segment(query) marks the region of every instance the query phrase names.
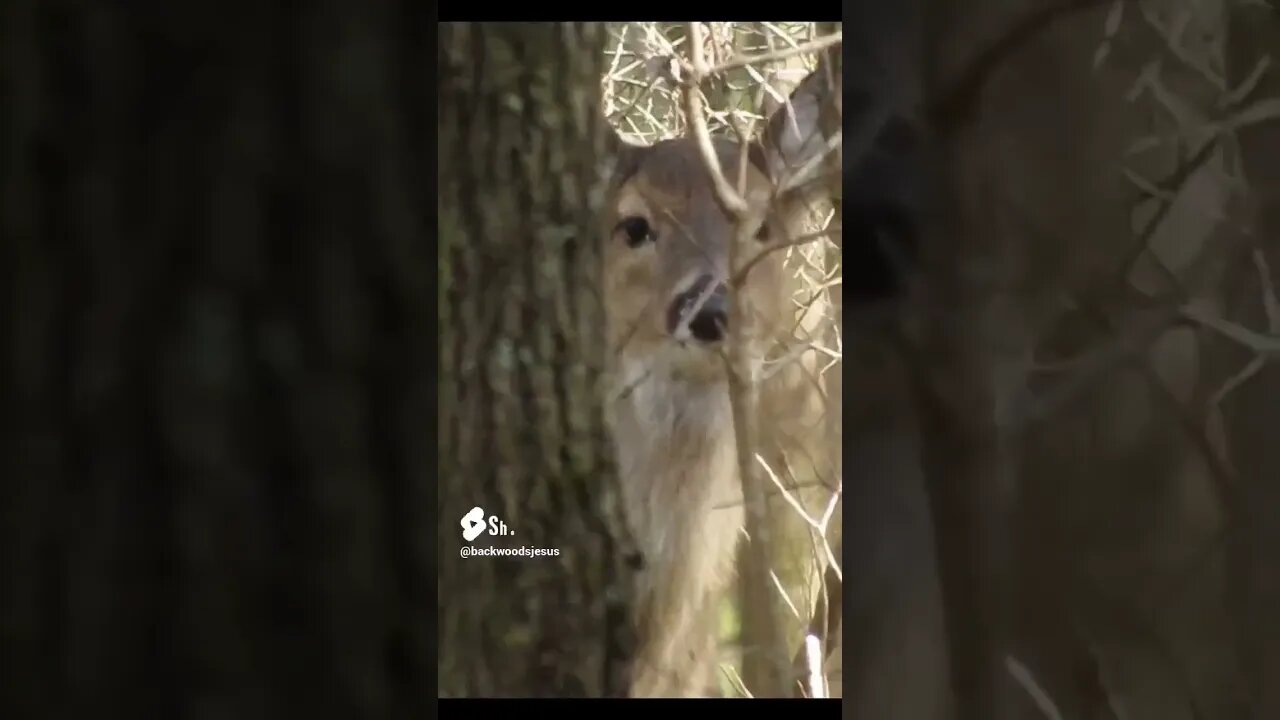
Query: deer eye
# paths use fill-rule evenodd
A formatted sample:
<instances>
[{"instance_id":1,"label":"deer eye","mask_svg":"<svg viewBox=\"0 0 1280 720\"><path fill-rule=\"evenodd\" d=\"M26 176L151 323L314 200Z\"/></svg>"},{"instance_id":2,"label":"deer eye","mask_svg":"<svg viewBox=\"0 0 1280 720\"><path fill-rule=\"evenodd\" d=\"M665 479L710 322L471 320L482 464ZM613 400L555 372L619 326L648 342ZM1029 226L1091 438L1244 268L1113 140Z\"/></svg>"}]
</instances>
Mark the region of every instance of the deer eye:
<instances>
[{"instance_id":1,"label":"deer eye","mask_svg":"<svg viewBox=\"0 0 1280 720\"><path fill-rule=\"evenodd\" d=\"M644 217L633 216L622 219L615 229L615 233L619 230L624 231L626 244L632 248L636 248L647 242L651 242L656 238L649 223Z\"/></svg>"},{"instance_id":2,"label":"deer eye","mask_svg":"<svg viewBox=\"0 0 1280 720\"><path fill-rule=\"evenodd\" d=\"M762 243L766 243L770 242L771 237L768 223L766 222L761 224L760 228L757 231L755 236L756 240Z\"/></svg>"}]
</instances>

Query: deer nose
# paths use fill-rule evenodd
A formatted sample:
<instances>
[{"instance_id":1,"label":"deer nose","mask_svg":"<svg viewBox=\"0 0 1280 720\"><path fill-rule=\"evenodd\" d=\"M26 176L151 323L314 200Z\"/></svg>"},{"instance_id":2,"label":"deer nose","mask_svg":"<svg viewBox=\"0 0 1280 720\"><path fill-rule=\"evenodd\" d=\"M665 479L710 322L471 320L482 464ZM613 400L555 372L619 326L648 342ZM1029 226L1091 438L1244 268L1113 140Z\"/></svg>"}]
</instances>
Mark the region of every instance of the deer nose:
<instances>
[{"instance_id":1,"label":"deer nose","mask_svg":"<svg viewBox=\"0 0 1280 720\"><path fill-rule=\"evenodd\" d=\"M712 343L721 341L726 333L728 317L723 295L716 295L708 301L689 323L689 329L694 338L705 343Z\"/></svg>"},{"instance_id":2,"label":"deer nose","mask_svg":"<svg viewBox=\"0 0 1280 720\"><path fill-rule=\"evenodd\" d=\"M727 294L725 285L719 282L714 285L711 276L702 276L692 287L678 295L673 302L668 313L669 332L677 336L683 323L692 337L700 342L709 344L723 340L727 331L728 317Z\"/></svg>"}]
</instances>

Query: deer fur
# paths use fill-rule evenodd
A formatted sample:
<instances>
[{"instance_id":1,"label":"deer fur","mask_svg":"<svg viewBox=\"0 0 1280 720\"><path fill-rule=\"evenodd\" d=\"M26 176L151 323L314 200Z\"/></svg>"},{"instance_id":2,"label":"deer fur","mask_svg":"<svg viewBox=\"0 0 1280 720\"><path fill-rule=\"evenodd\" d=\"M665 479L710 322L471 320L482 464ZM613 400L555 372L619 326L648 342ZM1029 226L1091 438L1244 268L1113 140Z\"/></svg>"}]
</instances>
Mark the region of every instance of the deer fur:
<instances>
[{"instance_id":1,"label":"deer fur","mask_svg":"<svg viewBox=\"0 0 1280 720\"><path fill-rule=\"evenodd\" d=\"M639 589L639 644L631 696L701 696L712 692L716 678L717 603L731 580L744 518L743 497L725 365L719 351L671 334L667 317L674 298L704 276L727 282L730 243L734 241L735 222L718 204L699 147L692 138L676 138L643 148L620 143L605 221L603 291L609 339L607 413L615 443L626 517L644 555ZM758 450L780 476L786 466L792 474L830 481L838 448L832 446L820 369L830 360L810 349L779 372L769 363L808 341L829 342L825 298L816 298L783 248L758 261L738 288L747 310L742 322L757 384L755 421ZM825 146L817 124L818 83L806 81L775 115L750 154L745 196L750 204L770 207L755 252L816 230L810 196L799 195L780 203L774 195L784 168L797 168ZM715 139L715 150L727 178L736 185L742 147L734 140ZM628 218L644 218L654 239L632 247L620 227Z\"/></svg>"}]
</instances>

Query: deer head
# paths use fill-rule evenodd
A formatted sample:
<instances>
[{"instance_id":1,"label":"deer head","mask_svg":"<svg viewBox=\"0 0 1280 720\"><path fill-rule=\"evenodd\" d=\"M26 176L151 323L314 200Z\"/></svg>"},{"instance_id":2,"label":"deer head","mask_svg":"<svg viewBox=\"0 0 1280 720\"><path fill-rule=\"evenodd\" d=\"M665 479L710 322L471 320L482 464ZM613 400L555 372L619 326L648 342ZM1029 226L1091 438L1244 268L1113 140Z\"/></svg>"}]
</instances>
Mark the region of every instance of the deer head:
<instances>
[{"instance_id":1,"label":"deer head","mask_svg":"<svg viewBox=\"0 0 1280 720\"><path fill-rule=\"evenodd\" d=\"M754 251L764 253L743 277L730 279L729 253L742 221L720 204L697 139L687 137L665 140L650 146L635 146L615 137L618 160L612 179L604 242L604 291L611 352L623 366L646 372L665 372L694 383L713 382L721 377L714 352L726 339L730 320L729 292L742 293L747 314L735 320L751 325L744 335L765 343L795 321L783 269L784 252L765 252L795 237L809 214L806 210L812 184L797 183L797 172L813 175L824 155L840 160L838 148L828 152L828 141L819 128L823 101L838 94L839 79L820 65L770 118L761 134L744 147L736 138L712 138L713 151L725 177L736 187L745 151L745 186L738 188L747 204L755 210Z\"/></svg>"}]
</instances>

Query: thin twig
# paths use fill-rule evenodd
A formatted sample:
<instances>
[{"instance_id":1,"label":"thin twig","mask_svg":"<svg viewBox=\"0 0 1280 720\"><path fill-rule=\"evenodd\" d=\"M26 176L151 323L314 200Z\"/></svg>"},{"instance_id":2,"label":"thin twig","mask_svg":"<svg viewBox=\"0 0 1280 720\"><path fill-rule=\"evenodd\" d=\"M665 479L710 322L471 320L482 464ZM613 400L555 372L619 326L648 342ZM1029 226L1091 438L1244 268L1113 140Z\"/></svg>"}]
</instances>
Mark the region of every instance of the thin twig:
<instances>
[{"instance_id":1,"label":"thin twig","mask_svg":"<svg viewBox=\"0 0 1280 720\"><path fill-rule=\"evenodd\" d=\"M1259 332L1222 318L1210 312L1199 303L1189 303L1181 308L1179 312L1181 316L1216 332L1226 338L1260 355L1270 356L1280 354L1280 335Z\"/></svg>"},{"instance_id":2,"label":"thin twig","mask_svg":"<svg viewBox=\"0 0 1280 720\"><path fill-rule=\"evenodd\" d=\"M746 214L748 208L745 201L733 188L725 177L709 133L703 113L702 97L698 91L699 82L708 75L708 68L704 57L702 29L700 23L689 23L691 71L686 79L684 91L686 104L687 119L712 181L716 196L727 212L736 219Z\"/></svg>"},{"instance_id":3,"label":"thin twig","mask_svg":"<svg viewBox=\"0 0 1280 720\"><path fill-rule=\"evenodd\" d=\"M822 659L821 642L815 635L811 634L805 636L805 646L809 667L810 698L826 698L826 693L822 671Z\"/></svg>"},{"instance_id":4,"label":"thin twig","mask_svg":"<svg viewBox=\"0 0 1280 720\"><path fill-rule=\"evenodd\" d=\"M1032 699L1040 711L1050 720L1063 720L1063 717L1056 704L1049 695L1035 679L1029 669L1014 657L1010 655L1005 657L1005 665L1009 673L1027 693Z\"/></svg>"},{"instance_id":5,"label":"thin twig","mask_svg":"<svg viewBox=\"0 0 1280 720\"><path fill-rule=\"evenodd\" d=\"M842 33L835 33L807 43L783 49L760 54L739 56L722 63L706 69L705 74L714 74L746 65L752 65L783 60L794 56L819 52L829 47L842 43Z\"/></svg>"},{"instance_id":6,"label":"thin twig","mask_svg":"<svg viewBox=\"0 0 1280 720\"><path fill-rule=\"evenodd\" d=\"M832 153L841 149L843 137L842 130L837 129L834 134L827 138L824 150L810 158L793 174L789 176L779 189L779 194L784 195L812 181L817 168L821 166ZM890 115L887 104L881 103L878 108L882 115L878 124L867 123L867 127L875 127L874 134L869 133L869 139L865 146L869 148L874 138ZM855 158L861 157L862 153L860 148L855 148L860 151L854 154Z\"/></svg>"},{"instance_id":7,"label":"thin twig","mask_svg":"<svg viewBox=\"0 0 1280 720\"><path fill-rule=\"evenodd\" d=\"M1277 296L1271 277L1270 267L1262 251L1256 248L1252 254L1259 276L1262 289L1262 302L1267 319L1269 332L1274 335L1280 335L1280 300ZM1238 372L1227 379L1219 389L1212 394L1207 403L1209 413L1219 412L1219 407L1228 395L1233 392L1254 376L1265 366L1268 357L1264 354L1257 354Z\"/></svg>"},{"instance_id":8,"label":"thin twig","mask_svg":"<svg viewBox=\"0 0 1280 720\"><path fill-rule=\"evenodd\" d=\"M838 644L833 640L840 637L843 601L843 585L841 577L835 565L828 567L823 579L823 594L815 605L814 612L809 625L808 637L813 637L824 643L828 655ZM809 656L807 644L797 654L793 663L797 676L803 676L800 671L804 668L814 666ZM818 667L824 658L820 655L818 659ZM803 689L803 684L797 684Z\"/></svg>"},{"instance_id":9,"label":"thin twig","mask_svg":"<svg viewBox=\"0 0 1280 720\"><path fill-rule=\"evenodd\" d=\"M730 287L739 287L744 281L751 269L768 255L778 251L807 244L812 242L841 232L843 226L834 226L821 231L805 234L795 239L782 243L772 244L765 248L755 255L735 274L730 283Z\"/></svg>"}]
</instances>

